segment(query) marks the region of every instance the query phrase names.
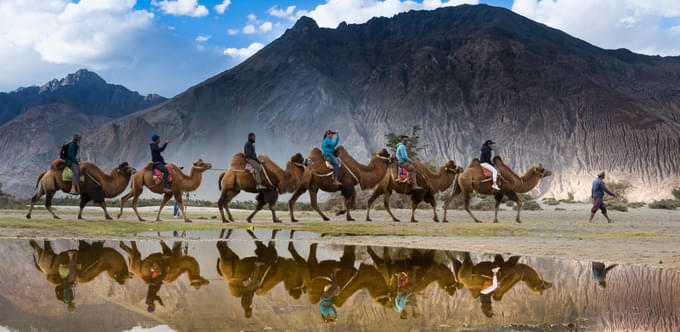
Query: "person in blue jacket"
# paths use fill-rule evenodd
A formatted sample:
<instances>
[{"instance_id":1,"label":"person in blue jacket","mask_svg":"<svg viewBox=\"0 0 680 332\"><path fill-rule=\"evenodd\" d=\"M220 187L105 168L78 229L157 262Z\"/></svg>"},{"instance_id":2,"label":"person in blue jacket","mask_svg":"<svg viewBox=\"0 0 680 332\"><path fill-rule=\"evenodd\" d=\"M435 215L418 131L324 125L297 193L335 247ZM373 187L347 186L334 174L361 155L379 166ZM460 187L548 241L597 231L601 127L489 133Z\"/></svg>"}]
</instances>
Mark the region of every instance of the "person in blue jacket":
<instances>
[{"instance_id":1,"label":"person in blue jacket","mask_svg":"<svg viewBox=\"0 0 680 332\"><path fill-rule=\"evenodd\" d=\"M403 134L400 138L400 142L397 144L396 155L399 166L405 169L410 172L411 182L412 186L411 189L414 190L422 189L417 183L417 176L416 169L413 164L413 161L409 158L407 148L409 137Z\"/></svg>"},{"instance_id":2,"label":"person in blue jacket","mask_svg":"<svg viewBox=\"0 0 680 332\"><path fill-rule=\"evenodd\" d=\"M168 142L170 141L166 140L164 146L159 146L160 142L160 138L159 135L152 135L152 142L150 145L152 160L153 168L157 169L163 173L164 193L171 193L168 182L169 172L166 166L163 158L160 154L166 149Z\"/></svg>"},{"instance_id":3,"label":"person in blue jacket","mask_svg":"<svg viewBox=\"0 0 680 332\"><path fill-rule=\"evenodd\" d=\"M67 146L67 152L65 162L66 162L66 166L70 168L73 172L71 188L69 194L75 195L79 195L80 169L79 148L79 144L81 140L81 135L75 134L72 141Z\"/></svg>"},{"instance_id":4,"label":"person in blue jacket","mask_svg":"<svg viewBox=\"0 0 680 332\"><path fill-rule=\"evenodd\" d=\"M327 130L324 135L322 145L322 149L323 159L327 161L332 164L333 168L333 182L335 185L339 185L343 184L338 180L339 172L339 167L340 165L338 160L335 156L335 150L337 146L339 141L339 137L338 133L332 130ZM335 136L335 140L332 140L333 136Z\"/></svg>"},{"instance_id":5,"label":"person in blue jacket","mask_svg":"<svg viewBox=\"0 0 680 332\"><path fill-rule=\"evenodd\" d=\"M604 182L605 172L599 172L597 179L593 182L591 191L593 200L593 208L592 206L589 222L591 222L594 216L599 208L606 219L607 219L608 223L612 223L612 220L608 217L607 210L603 202L604 198L604 194L606 193L616 198L616 195L609 190Z\"/></svg>"}]
</instances>

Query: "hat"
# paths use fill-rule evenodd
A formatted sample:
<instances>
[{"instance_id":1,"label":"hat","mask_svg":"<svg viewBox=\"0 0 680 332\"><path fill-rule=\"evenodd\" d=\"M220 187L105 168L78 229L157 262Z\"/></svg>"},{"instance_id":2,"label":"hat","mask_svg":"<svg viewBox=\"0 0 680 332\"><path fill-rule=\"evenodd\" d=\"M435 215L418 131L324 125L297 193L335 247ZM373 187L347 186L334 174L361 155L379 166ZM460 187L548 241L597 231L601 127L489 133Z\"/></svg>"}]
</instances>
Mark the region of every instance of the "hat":
<instances>
[{"instance_id":1,"label":"hat","mask_svg":"<svg viewBox=\"0 0 680 332\"><path fill-rule=\"evenodd\" d=\"M598 172L598 177L601 177L605 175L605 172L603 171L599 173Z\"/></svg>"},{"instance_id":2,"label":"hat","mask_svg":"<svg viewBox=\"0 0 680 332\"><path fill-rule=\"evenodd\" d=\"M485 141L483 145L493 144L497 144L491 140L486 140L488 141Z\"/></svg>"},{"instance_id":3,"label":"hat","mask_svg":"<svg viewBox=\"0 0 680 332\"><path fill-rule=\"evenodd\" d=\"M152 142L154 142L160 138L160 136L158 135L153 135L152 138Z\"/></svg>"},{"instance_id":4,"label":"hat","mask_svg":"<svg viewBox=\"0 0 680 332\"><path fill-rule=\"evenodd\" d=\"M325 135L328 136L330 134L335 134L335 133L334 131L329 129L330 130L326 130Z\"/></svg>"},{"instance_id":5,"label":"hat","mask_svg":"<svg viewBox=\"0 0 680 332\"><path fill-rule=\"evenodd\" d=\"M74 133L73 138L74 141L82 139L80 138L82 137L78 134L75 134Z\"/></svg>"}]
</instances>

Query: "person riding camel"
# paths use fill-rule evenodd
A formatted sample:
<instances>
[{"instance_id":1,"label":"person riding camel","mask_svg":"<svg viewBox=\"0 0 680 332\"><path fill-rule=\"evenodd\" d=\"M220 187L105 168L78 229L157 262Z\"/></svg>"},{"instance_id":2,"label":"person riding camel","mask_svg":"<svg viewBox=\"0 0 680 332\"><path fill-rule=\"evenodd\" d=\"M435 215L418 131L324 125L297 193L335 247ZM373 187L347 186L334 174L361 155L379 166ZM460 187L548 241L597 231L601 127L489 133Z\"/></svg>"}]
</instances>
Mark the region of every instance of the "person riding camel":
<instances>
[{"instance_id":1,"label":"person riding camel","mask_svg":"<svg viewBox=\"0 0 680 332\"><path fill-rule=\"evenodd\" d=\"M397 145L396 154L399 166L405 169L410 172L411 184L412 185L411 189L414 190L422 189L417 183L417 176L416 169L413 164L413 161L409 158L407 148L409 137L405 135L400 137L400 141Z\"/></svg>"},{"instance_id":2,"label":"person riding camel","mask_svg":"<svg viewBox=\"0 0 680 332\"><path fill-rule=\"evenodd\" d=\"M500 192L500 188L497 183L498 175L498 171L494 166L492 160L492 148L495 143L491 140L487 140L483 145L481 149L480 163L482 168L486 169L492 173L492 182L493 180L492 189Z\"/></svg>"},{"instance_id":3,"label":"person riding camel","mask_svg":"<svg viewBox=\"0 0 680 332\"><path fill-rule=\"evenodd\" d=\"M152 135L152 142L150 145L152 160L153 168L158 169L163 174L163 178L164 192L169 194L171 191L168 181L169 173L164 160L161 154L166 148L169 142L167 139L162 147L159 147L160 141L160 135Z\"/></svg>"},{"instance_id":4,"label":"person riding camel","mask_svg":"<svg viewBox=\"0 0 680 332\"><path fill-rule=\"evenodd\" d=\"M338 160L335 156L335 150L337 146L339 141L339 137L338 133L332 130L327 130L324 135L322 145L323 159L329 162L333 167L333 184L338 185L343 184L338 180L339 173L339 169L340 165ZM332 139L335 134L335 140Z\"/></svg>"},{"instance_id":5,"label":"person riding camel","mask_svg":"<svg viewBox=\"0 0 680 332\"><path fill-rule=\"evenodd\" d=\"M167 261L167 257L163 256L160 266L155 260L152 264L150 271L149 285L145 302L147 305L147 311L151 313L155 312L155 302L159 302L160 305L164 307L164 304L158 293L163 283L167 278L168 272Z\"/></svg>"},{"instance_id":6,"label":"person riding camel","mask_svg":"<svg viewBox=\"0 0 680 332\"><path fill-rule=\"evenodd\" d=\"M604 182L605 176L605 172L600 172L597 177L594 181L592 185L592 190L591 190L593 202L593 206L590 214L589 223L591 222L594 216L599 208L606 219L607 219L608 223L612 223L612 221L607 214L607 210L603 202L604 198L604 194L606 193L616 198L616 195L609 190Z\"/></svg>"},{"instance_id":7,"label":"person riding camel","mask_svg":"<svg viewBox=\"0 0 680 332\"><path fill-rule=\"evenodd\" d=\"M252 166L254 170L253 174L257 185L256 188L258 190L262 190L268 188L262 184L261 174L264 160L259 160L255 151L255 145L254 147L255 139L255 133L248 133L248 140L244 146L244 152L246 163Z\"/></svg>"},{"instance_id":8,"label":"person riding camel","mask_svg":"<svg viewBox=\"0 0 680 332\"><path fill-rule=\"evenodd\" d=\"M72 185L69 194L75 195L79 194L80 168L79 149L79 144L81 140L81 135L75 134L72 141L67 146L67 151L65 160L66 166L70 168L73 172L72 181Z\"/></svg>"}]
</instances>

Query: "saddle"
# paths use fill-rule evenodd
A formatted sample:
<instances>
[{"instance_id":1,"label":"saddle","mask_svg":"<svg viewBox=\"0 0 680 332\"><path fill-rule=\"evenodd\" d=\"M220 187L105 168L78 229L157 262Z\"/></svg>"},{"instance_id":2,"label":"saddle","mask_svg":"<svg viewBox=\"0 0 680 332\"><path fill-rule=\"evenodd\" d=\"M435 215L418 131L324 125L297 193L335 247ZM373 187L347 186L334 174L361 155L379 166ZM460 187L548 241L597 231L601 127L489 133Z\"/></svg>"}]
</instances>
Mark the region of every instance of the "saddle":
<instances>
[{"instance_id":1,"label":"saddle","mask_svg":"<svg viewBox=\"0 0 680 332\"><path fill-rule=\"evenodd\" d=\"M247 173L254 173L255 170L253 166L247 163L246 163L244 171Z\"/></svg>"},{"instance_id":2,"label":"saddle","mask_svg":"<svg viewBox=\"0 0 680 332\"><path fill-rule=\"evenodd\" d=\"M412 182L411 173L407 169L400 166L397 166L397 177L395 180L400 183L407 184L411 184Z\"/></svg>"},{"instance_id":3,"label":"saddle","mask_svg":"<svg viewBox=\"0 0 680 332\"><path fill-rule=\"evenodd\" d=\"M63 170L62 175L62 180L65 182L71 182L73 177L73 172L69 167L65 167ZM81 174L80 177L80 183L84 183L84 179L85 179L83 174Z\"/></svg>"},{"instance_id":4,"label":"saddle","mask_svg":"<svg viewBox=\"0 0 680 332\"><path fill-rule=\"evenodd\" d=\"M163 173L159 170L155 168L153 168L153 180L156 185L163 183ZM166 166L166 167L168 171L168 183L169 185L172 181L173 177L172 176L172 172L171 168Z\"/></svg>"},{"instance_id":5,"label":"saddle","mask_svg":"<svg viewBox=\"0 0 680 332\"><path fill-rule=\"evenodd\" d=\"M333 170L333 166L329 161L325 161L325 163L326 167L330 169L331 170ZM339 166L340 168L342 165L342 161L338 158L337 158Z\"/></svg>"},{"instance_id":6,"label":"saddle","mask_svg":"<svg viewBox=\"0 0 680 332\"><path fill-rule=\"evenodd\" d=\"M487 170L487 169L482 167L482 169L483 175L485 180L487 180L491 179L493 175L491 171ZM498 175L498 179L502 179L503 177L501 172L499 170Z\"/></svg>"}]
</instances>

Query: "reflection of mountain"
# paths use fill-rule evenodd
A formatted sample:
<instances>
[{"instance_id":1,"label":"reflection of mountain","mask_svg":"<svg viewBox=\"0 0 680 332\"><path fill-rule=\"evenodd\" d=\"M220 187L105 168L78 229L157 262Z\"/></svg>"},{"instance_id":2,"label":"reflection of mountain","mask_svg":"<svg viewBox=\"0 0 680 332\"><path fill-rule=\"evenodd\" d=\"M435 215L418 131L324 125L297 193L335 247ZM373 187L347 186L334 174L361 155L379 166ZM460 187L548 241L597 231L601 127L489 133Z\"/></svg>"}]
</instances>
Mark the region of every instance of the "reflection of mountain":
<instances>
[{"instance_id":1,"label":"reflection of mountain","mask_svg":"<svg viewBox=\"0 0 680 332\"><path fill-rule=\"evenodd\" d=\"M410 319L402 320L392 306L382 306L363 289L337 308L339 320L327 326L331 330L346 331L398 331L414 329L433 329L448 325L454 329L463 328L463 324L478 330L495 330L503 326L516 325L520 326L548 324L585 326L590 330L677 330L680 325L680 275L679 271L620 266L609 272L607 289L600 288L594 281L590 263L523 257L519 262L532 268L554 286L540 295L533 292L520 282L507 292L501 301L493 302L494 318L487 318L480 309L480 301L471 297L467 289L459 290L450 297L433 282L406 305ZM226 282L215 270L218 253L214 242L188 242L188 252L201 265L201 275L211 283L195 291L184 276L170 284L164 285L159 294L167 305L150 315L145 310L146 286L135 277L121 287L102 274L91 283L77 286L78 307L74 313L67 314L64 305L56 300L53 289L33 266L30 246L24 241L5 241L0 244L2 266L11 267L0 270L0 325L27 329L31 326L51 330L61 330L71 326L87 330L110 330L162 323L182 331L205 329L240 330L261 330L267 326L276 330L319 330L326 326L320 319L318 304L310 304L306 295L295 301L280 283L266 294L255 296L253 302L253 318L245 319L240 299L231 295ZM343 247L318 245L318 261L337 261L343 254ZM254 256L255 245L248 241L231 241L230 248L242 258ZM160 250L158 242L142 241L138 243L142 258ZM389 249L389 255L397 261L413 258L411 249ZM357 247L355 267L363 263L371 266L374 262L366 253L366 248ZM275 243L279 258L291 258L285 241ZM435 252L434 261L452 267L445 253ZM308 258L309 244L295 243L301 257ZM472 262L493 261L493 256L472 254ZM55 251L77 246L67 241L58 241ZM117 247L117 243L107 242L108 247Z\"/></svg>"}]
</instances>

